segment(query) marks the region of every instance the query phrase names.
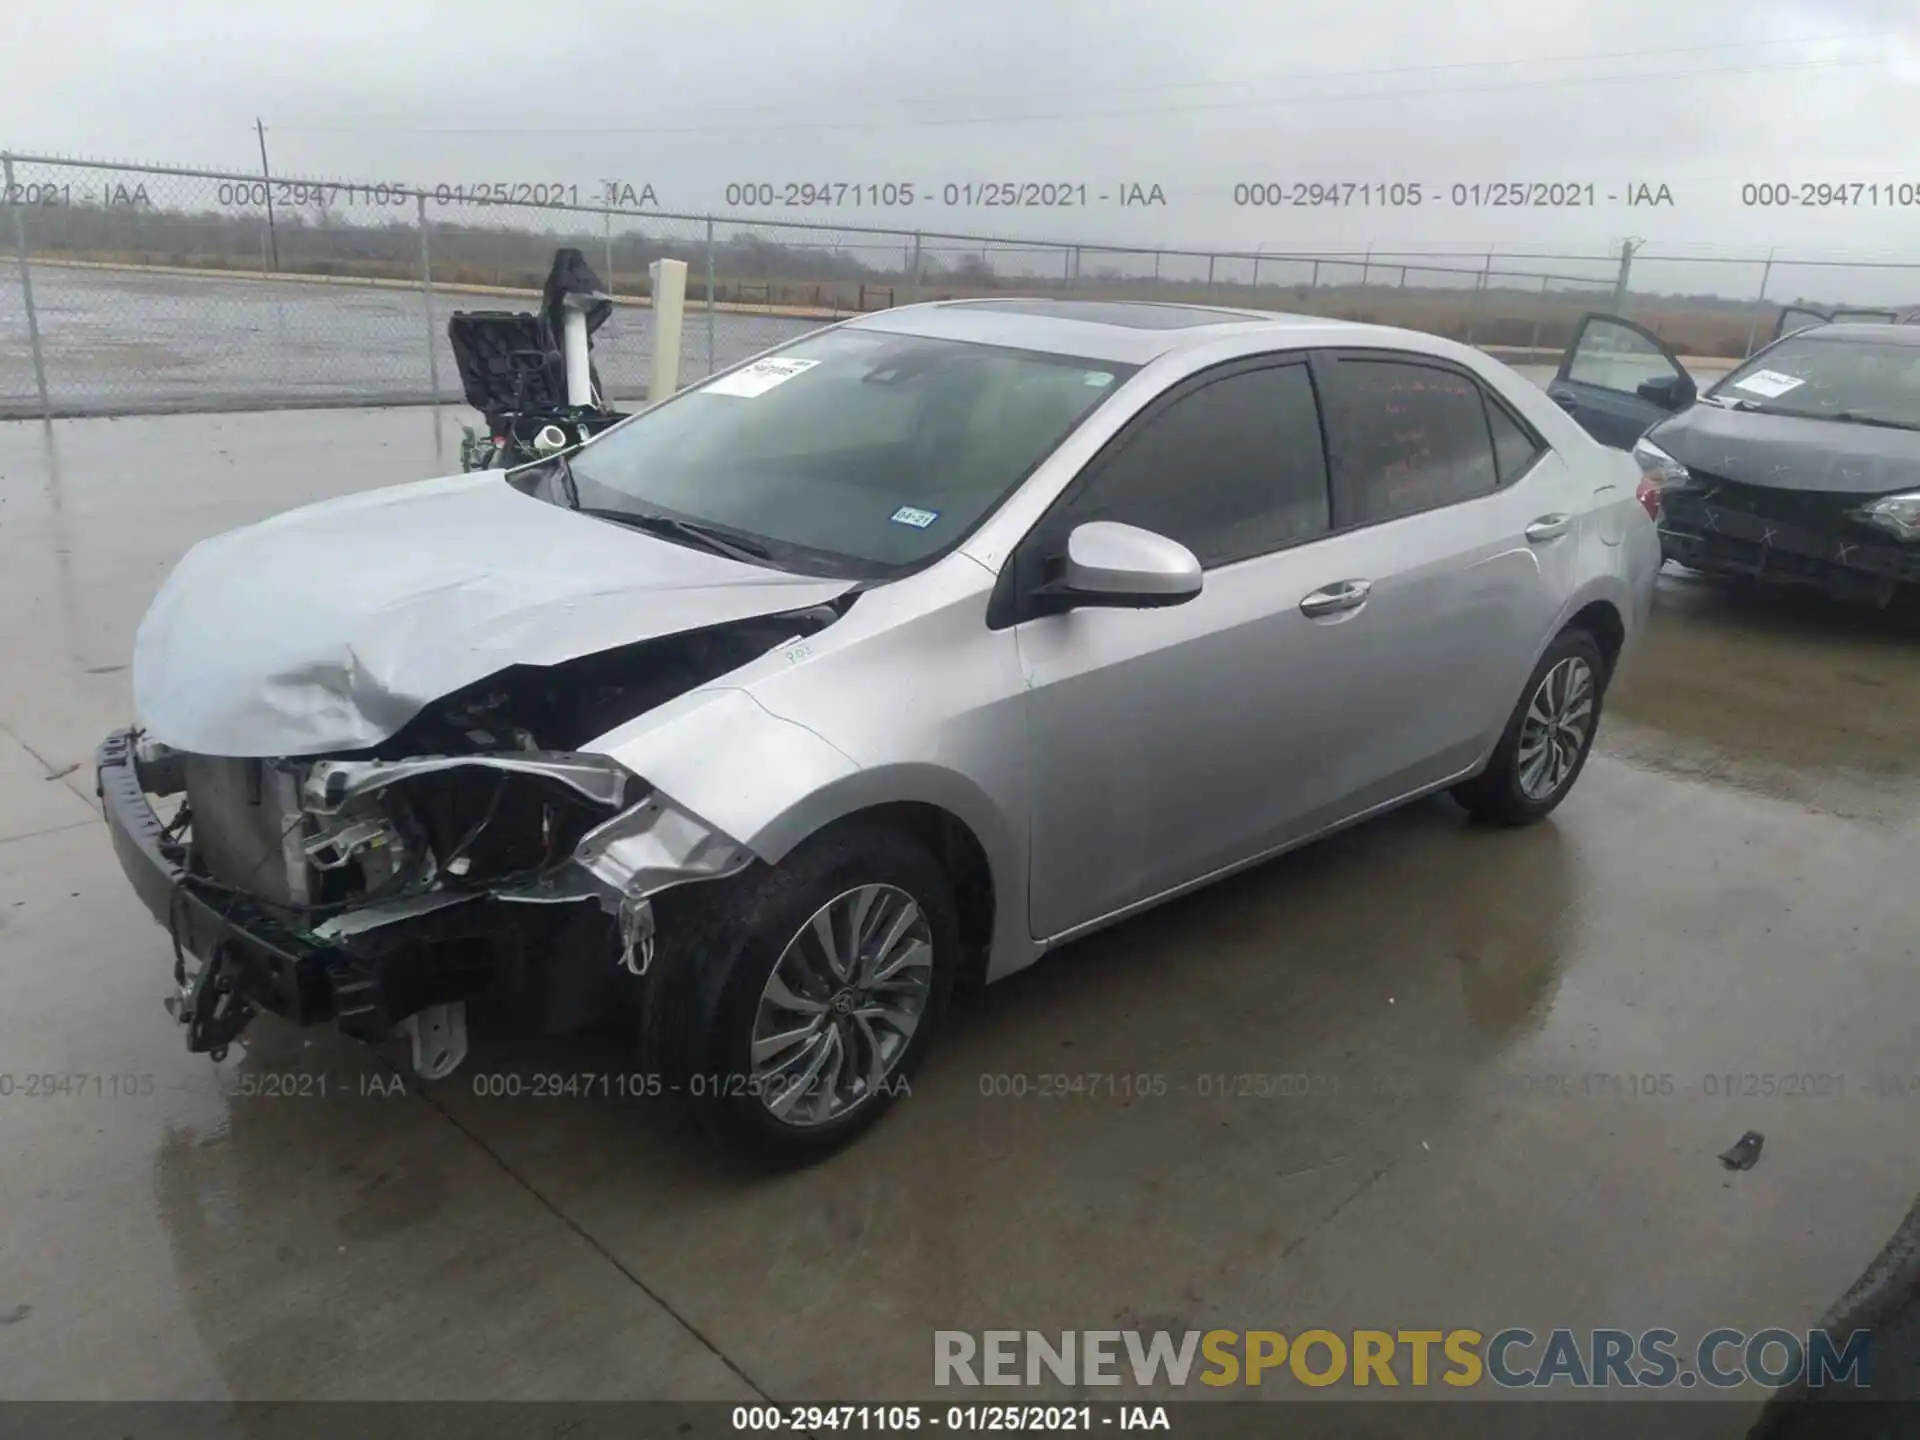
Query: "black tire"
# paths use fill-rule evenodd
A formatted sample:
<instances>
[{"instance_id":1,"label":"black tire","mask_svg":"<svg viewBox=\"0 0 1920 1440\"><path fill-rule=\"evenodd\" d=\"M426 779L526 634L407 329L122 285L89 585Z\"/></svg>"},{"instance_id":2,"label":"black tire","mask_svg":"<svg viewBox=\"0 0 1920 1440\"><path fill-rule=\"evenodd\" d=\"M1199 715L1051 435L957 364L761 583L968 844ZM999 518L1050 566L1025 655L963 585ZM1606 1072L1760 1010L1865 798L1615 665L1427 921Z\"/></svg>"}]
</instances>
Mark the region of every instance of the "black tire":
<instances>
[{"instance_id":1,"label":"black tire","mask_svg":"<svg viewBox=\"0 0 1920 1440\"><path fill-rule=\"evenodd\" d=\"M1486 766L1478 775L1453 787L1452 796L1477 819L1516 826L1537 822L1555 809L1568 794L1582 772L1598 730L1609 674L1604 656L1594 637L1583 628L1569 627L1550 644L1533 671ZM1586 731L1569 771L1549 795L1530 795L1522 785L1519 757L1523 726L1530 706L1546 677L1562 662L1575 658L1585 661L1593 678L1592 709Z\"/></svg>"},{"instance_id":2,"label":"black tire","mask_svg":"<svg viewBox=\"0 0 1920 1440\"><path fill-rule=\"evenodd\" d=\"M951 885L939 864L917 840L890 826L853 823L828 830L799 846L777 866L758 865L736 878L667 892L656 909L658 949L643 1002L643 1059L672 1092L683 1096L704 1128L728 1149L760 1165L789 1166L810 1163L839 1150L876 1121L907 1089L938 1028L959 967L960 937ZM910 895L927 919L933 958L929 991L908 1044L888 1073L886 1085L839 1116L804 1127L777 1118L751 1083L753 1027L762 991L788 943L822 906L856 886L891 885Z\"/></svg>"}]
</instances>

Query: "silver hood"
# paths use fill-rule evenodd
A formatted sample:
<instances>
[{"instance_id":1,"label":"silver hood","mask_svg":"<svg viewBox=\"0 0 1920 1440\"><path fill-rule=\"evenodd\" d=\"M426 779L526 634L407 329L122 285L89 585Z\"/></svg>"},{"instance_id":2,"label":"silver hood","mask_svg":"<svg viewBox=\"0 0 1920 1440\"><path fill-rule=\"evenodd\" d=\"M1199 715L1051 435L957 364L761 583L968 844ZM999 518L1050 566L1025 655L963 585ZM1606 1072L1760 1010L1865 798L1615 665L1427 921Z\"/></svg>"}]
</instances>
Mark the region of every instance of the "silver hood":
<instances>
[{"instance_id":1,"label":"silver hood","mask_svg":"<svg viewBox=\"0 0 1920 1440\"><path fill-rule=\"evenodd\" d=\"M136 636L132 675L137 723L162 744L200 754L242 757L293 756L363 748L389 738L432 701L514 664L547 665L673 633L826 602L851 588L853 581L795 576L691 549L569 511L518 492L495 471L374 490L313 505L201 542L181 560L149 608Z\"/></svg>"}]
</instances>

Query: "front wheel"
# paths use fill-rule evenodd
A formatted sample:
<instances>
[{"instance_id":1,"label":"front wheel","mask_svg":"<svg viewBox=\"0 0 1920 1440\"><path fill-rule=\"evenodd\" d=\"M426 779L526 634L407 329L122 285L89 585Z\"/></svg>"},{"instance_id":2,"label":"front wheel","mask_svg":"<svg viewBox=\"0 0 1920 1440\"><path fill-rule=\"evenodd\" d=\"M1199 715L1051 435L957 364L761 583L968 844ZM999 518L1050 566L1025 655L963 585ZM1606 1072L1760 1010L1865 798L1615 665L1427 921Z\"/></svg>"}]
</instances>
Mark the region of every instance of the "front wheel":
<instances>
[{"instance_id":1,"label":"front wheel","mask_svg":"<svg viewBox=\"0 0 1920 1440\"><path fill-rule=\"evenodd\" d=\"M1511 825L1530 824L1546 816L1565 798L1584 767L1596 734L1609 673L1596 640L1585 630L1574 628L1562 632L1542 655L1501 738L1483 772L1453 788L1454 797L1475 817Z\"/></svg>"},{"instance_id":2,"label":"front wheel","mask_svg":"<svg viewBox=\"0 0 1920 1440\"><path fill-rule=\"evenodd\" d=\"M664 1079L686 1096L705 1125L730 1147L761 1161L790 1165L820 1158L850 1141L904 1094L944 1011L958 965L959 933L951 888L939 864L909 835L889 828L855 826L817 836L773 867L758 867L733 880L688 889L695 906L679 916L661 916L661 964L668 967L651 1021ZM686 926L676 941L669 924Z\"/></svg>"}]
</instances>

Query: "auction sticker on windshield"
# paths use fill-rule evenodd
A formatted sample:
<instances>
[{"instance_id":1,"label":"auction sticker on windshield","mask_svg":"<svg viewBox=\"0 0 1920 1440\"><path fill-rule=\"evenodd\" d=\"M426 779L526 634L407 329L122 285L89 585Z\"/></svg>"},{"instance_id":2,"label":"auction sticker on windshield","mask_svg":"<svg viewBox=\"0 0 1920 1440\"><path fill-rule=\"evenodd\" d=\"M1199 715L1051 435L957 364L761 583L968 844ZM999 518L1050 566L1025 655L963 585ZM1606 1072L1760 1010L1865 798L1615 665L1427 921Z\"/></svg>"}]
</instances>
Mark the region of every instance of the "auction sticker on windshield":
<instances>
[{"instance_id":1,"label":"auction sticker on windshield","mask_svg":"<svg viewBox=\"0 0 1920 1440\"><path fill-rule=\"evenodd\" d=\"M889 517L893 523L911 526L920 529L928 529L938 518L939 512L910 506L902 506Z\"/></svg>"},{"instance_id":2,"label":"auction sticker on windshield","mask_svg":"<svg viewBox=\"0 0 1920 1440\"><path fill-rule=\"evenodd\" d=\"M1775 398L1803 384L1803 378L1763 369L1734 382L1735 387L1752 391L1769 398Z\"/></svg>"},{"instance_id":3,"label":"auction sticker on windshield","mask_svg":"<svg viewBox=\"0 0 1920 1440\"><path fill-rule=\"evenodd\" d=\"M751 398L759 396L819 363L815 359L795 358L771 358L754 362L728 374L701 388L701 393Z\"/></svg>"}]
</instances>

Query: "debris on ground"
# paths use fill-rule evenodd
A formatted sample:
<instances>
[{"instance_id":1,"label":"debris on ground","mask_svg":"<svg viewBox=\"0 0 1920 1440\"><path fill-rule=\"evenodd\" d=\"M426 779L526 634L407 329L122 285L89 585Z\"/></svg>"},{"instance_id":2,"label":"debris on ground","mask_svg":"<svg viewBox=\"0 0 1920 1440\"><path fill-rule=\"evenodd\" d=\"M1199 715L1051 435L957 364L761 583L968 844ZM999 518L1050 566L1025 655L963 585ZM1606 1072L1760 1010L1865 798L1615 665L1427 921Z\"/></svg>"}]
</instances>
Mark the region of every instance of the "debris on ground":
<instances>
[{"instance_id":1,"label":"debris on ground","mask_svg":"<svg viewBox=\"0 0 1920 1440\"><path fill-rule=\"evenodd\" d=\"M1750 1170L1758 1161L1764 1141L1763 1133L1750 1130L1746 1132L1731 1146L1717 1157L1729 1170Z\"/></svg>"}]
</instances>

